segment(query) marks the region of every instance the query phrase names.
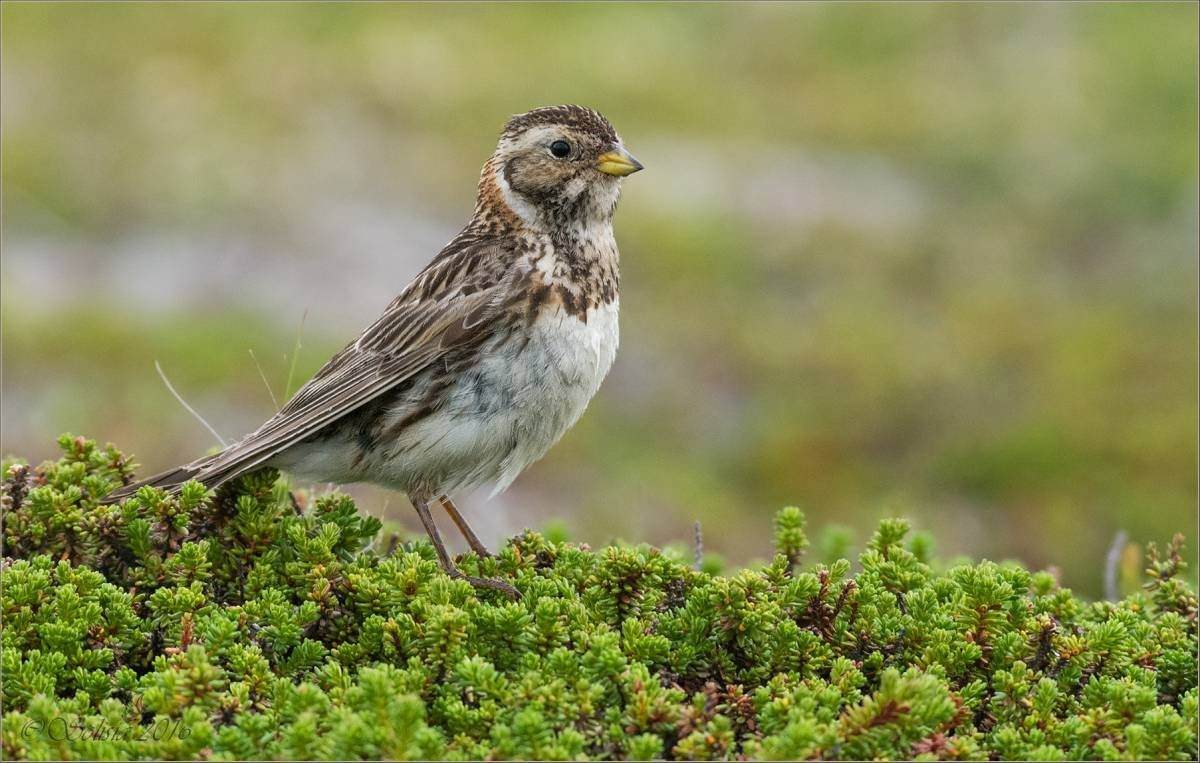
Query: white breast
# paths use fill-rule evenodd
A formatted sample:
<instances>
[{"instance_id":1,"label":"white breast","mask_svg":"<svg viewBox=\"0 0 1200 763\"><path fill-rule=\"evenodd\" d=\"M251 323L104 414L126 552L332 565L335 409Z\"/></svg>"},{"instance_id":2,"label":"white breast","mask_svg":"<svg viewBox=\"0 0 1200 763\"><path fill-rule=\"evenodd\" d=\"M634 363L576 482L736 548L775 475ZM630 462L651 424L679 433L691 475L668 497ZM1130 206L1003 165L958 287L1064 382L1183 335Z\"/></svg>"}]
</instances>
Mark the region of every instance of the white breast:
<instances>
[{"instance_id":1,"label":"white breast","mask_svg":"<svg viewBox=\"0 0 1200 763\"><path fill-rule=\"evenodd\" d=\"M381 460L368 462L369 479L407 490L411 485L434 483L443 493L495 483L494 493L502 491L529 465L541 457L578 420L612 365L618 346L618 302L587 310L586 321L569 314L559 306L544 308L532 325L515 328L513 334L499 335L481 349L478 362L455 381L437 412L404 429ZM410 409L402 405L389 415L399 421Z\"/></svg>"},{"instance_id":2,"label":"white breast","mask_svg":"<svg viewBox=\"0 0 1200 763\"><path fill-rule=\"evenodd\" d=\"M513 428L517 445L505 459L498 477L495 492L503 490L530 464L537 460L579 419L610 369L619 343L619 301L589 309L584 320L569 314L561 307L543 312L530 329L530 341L513 359L507 370L514 382Z\"/></svg>"}]
</instances>

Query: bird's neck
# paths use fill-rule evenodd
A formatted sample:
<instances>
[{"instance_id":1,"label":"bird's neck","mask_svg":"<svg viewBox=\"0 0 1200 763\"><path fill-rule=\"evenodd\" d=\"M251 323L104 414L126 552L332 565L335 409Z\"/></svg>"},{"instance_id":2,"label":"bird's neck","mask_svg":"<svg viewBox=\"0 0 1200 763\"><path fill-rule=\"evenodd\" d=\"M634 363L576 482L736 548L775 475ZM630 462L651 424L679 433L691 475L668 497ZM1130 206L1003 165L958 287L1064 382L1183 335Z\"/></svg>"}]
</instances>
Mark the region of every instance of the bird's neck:
<instances>
[{"instance_id":1,"label":"bird's neck","mask_svg":"<svg viewBox=\"0 0 1200 763\"><path fill-rule=\"evenodd\" d=\"M570 313L585 316L588 309L613 302L616 298L619 286L619 257L610 215L599 219L580 218L549 226L545 217L531 208L522 207L519 197L510 190L492 159L483 167L475 212L466 232L476 235L514 238L518 243L515 253L528 273L537 294L550 295Z\"/></svg>"},{"instance_id":2,"label":"bird's neck","mask_svg":"<svg viewBox=\"0 0 1200 763\"><path fill-rule=\"evenodd\" d=\"M528 209L524 215L514 207L511 201L515 196L508 187L502 176L497 173L497 164L494 158L490 158L483 166L479 182L475 210L471 225L496 235L523 233L531 228Z\"/></svg>"},{"instance_id":3,"label":"bird's neck","mask_svg":"<svg viewBox=\"0 0 1200 763\"><path fill-rule=\"evenodd\" d=\"M481 171L474 217L475 222L493 233L522 233L544 236L553 241L555 245L569 248L572 241L607 241L612 239L612 221L619 192L618 187L585 190L569 204L544 206L535 205L512 189L504 175L501 164L493 157L486 162Z\"/></svg>"}]
</instances>

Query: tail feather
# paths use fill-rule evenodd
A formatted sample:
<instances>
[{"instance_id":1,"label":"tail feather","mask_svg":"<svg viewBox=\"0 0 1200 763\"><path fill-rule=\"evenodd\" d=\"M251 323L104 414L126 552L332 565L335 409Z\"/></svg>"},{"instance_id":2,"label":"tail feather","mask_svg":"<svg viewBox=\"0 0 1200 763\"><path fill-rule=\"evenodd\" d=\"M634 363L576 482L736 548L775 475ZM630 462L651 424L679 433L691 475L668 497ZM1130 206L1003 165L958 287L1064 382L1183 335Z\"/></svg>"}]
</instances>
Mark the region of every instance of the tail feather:
<instances>
[{"instance_id":1,"label":"tail feather","mask_svg":"<svg viewBox=\"0 0 1200 763\"><path fill-rule=\"evenodd\" d=\"M156 487L172 494L177 493L184 483L193 479L203 482L208 488L214 488L236 475L230 474L227 468L224 474L214 473L209 469L221 454L215 454L155 475L115 490L104 498L104 503L114 503L132 495L144 486Z\"/></svg>"}]
</instances>

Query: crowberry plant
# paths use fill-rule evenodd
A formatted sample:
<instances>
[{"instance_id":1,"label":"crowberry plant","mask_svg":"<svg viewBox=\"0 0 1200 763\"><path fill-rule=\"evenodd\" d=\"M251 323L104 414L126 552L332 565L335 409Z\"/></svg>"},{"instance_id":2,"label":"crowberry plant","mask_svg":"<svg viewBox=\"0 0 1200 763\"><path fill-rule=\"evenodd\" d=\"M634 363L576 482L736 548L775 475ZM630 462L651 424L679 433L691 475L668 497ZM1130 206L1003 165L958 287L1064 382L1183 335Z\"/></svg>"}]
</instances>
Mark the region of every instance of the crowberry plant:
<instances>
[{"instance_id":1,"label":"crowberry plant","mask_svg":"<svg viewBox=\"0 0 1200 763\"><path fill-rule=\"evenodd\" d=\"M946 567L930 557L930 542L896 519L882 523L854 564L838 556L848 547L843 533L828 541L823 563L806 563L806 525L799 509L785 508L776 518L776 556L768 565L724 575L693 567L687 553L621 544L596 551L526 531L491 558L463 557L464 572L508 580L523 593L518 602L443 575L427 542L401 543L342 494L295 495L271 472L260 472L214 492L191 482L175 497L147 487L117 507L98 500L132 478L132 465L114 448L64 436L62 459L37 466L5 465L3 500L2 752L8 759L351 759L355 758L546 759L1195 759L1197 755L1197 596L1179 572L1186 566L1180 544L1149 549L1146 590L1119 602L1084 602L1043 572L987 562Z\"/></svg>"}]
</instances>

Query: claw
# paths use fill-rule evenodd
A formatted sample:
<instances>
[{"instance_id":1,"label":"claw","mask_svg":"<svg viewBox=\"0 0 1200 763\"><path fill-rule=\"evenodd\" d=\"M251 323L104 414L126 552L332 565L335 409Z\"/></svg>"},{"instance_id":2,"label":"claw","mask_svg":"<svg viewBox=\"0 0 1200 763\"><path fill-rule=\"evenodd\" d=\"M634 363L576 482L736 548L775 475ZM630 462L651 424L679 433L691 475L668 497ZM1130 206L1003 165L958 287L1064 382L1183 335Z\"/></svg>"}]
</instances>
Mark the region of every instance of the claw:
<instances>
[{"instance_id":1,"label":"claw","mask_svg":"<svg viewBox=\"0 0 1200 763\"><path fill-rule=\"evenodd\" d=\"M505 594L512 600L517 601L522 598L521 593L512 585L502 580L493 578L485 578L470 576L459 572L457 576L452 575L452 577L458 577L467 581L473 586L477 588L487 588L499 591Z\"/></svg>"},{"instance_id":2,"label":"claw","mask_svg":"<svg viewBox=\"0 0 1200 763\"><path fill-rule=\"evenodd\" d=\"M426 501L418 499L412 499L412 503L425 528L443 569L450 578L464 579L477 588L488 588L502 592L514 600L519 600L521 596L520 592L510 584L504 581L492 578L480 578L466 575L459 570L447 552L441 538Z\"/></svg>"}]
</instances>

